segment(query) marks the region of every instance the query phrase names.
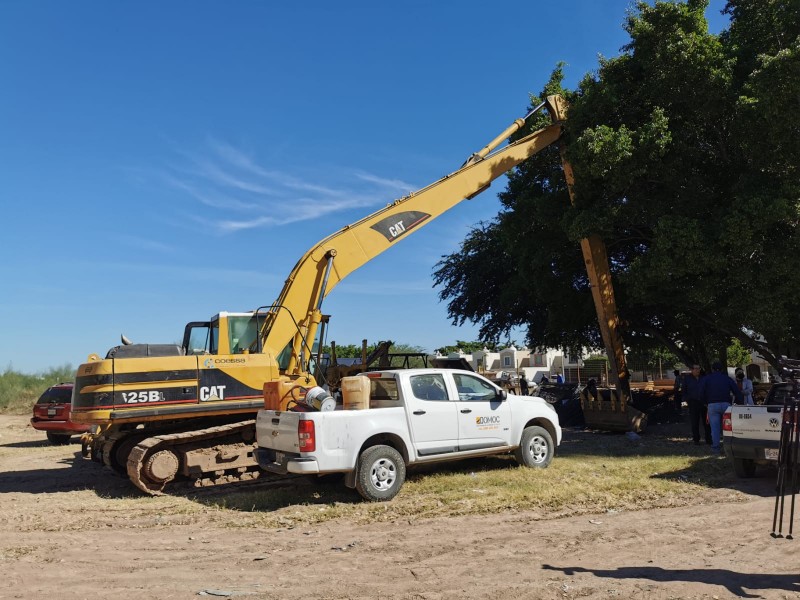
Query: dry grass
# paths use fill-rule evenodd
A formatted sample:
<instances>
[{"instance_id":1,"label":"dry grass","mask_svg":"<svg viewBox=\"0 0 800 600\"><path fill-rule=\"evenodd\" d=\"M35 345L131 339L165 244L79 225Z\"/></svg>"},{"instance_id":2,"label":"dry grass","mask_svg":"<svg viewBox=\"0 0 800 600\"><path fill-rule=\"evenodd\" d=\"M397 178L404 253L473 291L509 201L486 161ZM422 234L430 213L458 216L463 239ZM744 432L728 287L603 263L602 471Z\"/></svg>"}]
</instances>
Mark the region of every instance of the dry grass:
<instances>
[{"instance_id":1,"label":"dry grass","mask_svg":"<svg viewBox=\"0 0 800 600\"><path fill-rule=\"evenodd\" d=\"M544 519L565 515L683 505L699 502L707 488L724 488L734 480L728 461L709 456L705 448L696 448L687 440L654 435L645 436L639 441L631 441L626 436L570 432L550 467L544 471L519 467L511 457L497 457L440 464L411 472L401 492L391 503L361 503L356 493L345 488L341 482L324 483L267 491L242 491L200 501L225 513L239 512L243 518L231 520L230 527L258 525L268 527L317 524L333 519L347 519L360 523L408 518L428 518L510 511L532 511ZM741 498L740 494L732 490L728 494L731 499Z\"/></svg>"},{"instance_id":2,"label":"dry grass","mask_svg":"<svg viewBox=\"0 0 800 600\"><path fill-rule=\"evenodd\" d=\"M30 413L33 405L41 394L50 386L62 382L74 381L74 371L70 365L65 365L60 367L52 368L40 373L32 374L25 374L14 370L10 367L0 373L0 413L13 414L17 415Z\"/></svg>"},{"instance_id":3,"label":"dry grass","mask_svg":"<svg viewBox=\"0 0 800 600\"><path fill-rule=\"evenodd\" d=\"M493 457L432 465L412 471L399 495L389 503L367 503L340 481L313 483L302 477L279 489L260 485L158 497L145 497L129 483L77 455L77 445L58 447L32 441L3 446L0 458L10 466L17 457L26 461L18 466L23 483L7 472L1 479L8 489L47 494L48 511L19 510L16 501L0 505L0 518L19 531L75 531L107 528L148 529L180 525L200 528L211 525L230 528L311 526L342 519L355 524L524 511L526 519L549 519L561 516L728 501L744 500L728 461L709 456L705 447L695 447L682 433L686 426L676 425L673 430L653 428L637 442L625 436L569 431L548 470L520 468L511 457ZM64 465L50 470L49 463L56 460Z\"/></svg>"}]
</instances>

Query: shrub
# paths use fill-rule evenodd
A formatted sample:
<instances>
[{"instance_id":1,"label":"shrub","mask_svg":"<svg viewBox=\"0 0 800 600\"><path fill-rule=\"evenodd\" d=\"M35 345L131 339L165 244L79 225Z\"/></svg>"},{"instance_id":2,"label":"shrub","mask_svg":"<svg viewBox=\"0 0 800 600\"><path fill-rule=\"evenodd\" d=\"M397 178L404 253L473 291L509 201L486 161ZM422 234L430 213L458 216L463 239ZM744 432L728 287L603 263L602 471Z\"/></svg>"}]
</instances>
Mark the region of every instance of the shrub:
<instances>
[{"instance_id":1,"label":"shrub","mask_svg":"<svg viewBox=\"0 0 800 600\"><path fill-rule=\"evenodd\" d=\"M0 376L0 412L18 414L23 414L30 411L32 406L44 390L57 383L74 381L74 369L68 364L59 367L51 368L43 372L32 374L25 374L14 370L9 366Z\"/></svg>"}]
</instances>

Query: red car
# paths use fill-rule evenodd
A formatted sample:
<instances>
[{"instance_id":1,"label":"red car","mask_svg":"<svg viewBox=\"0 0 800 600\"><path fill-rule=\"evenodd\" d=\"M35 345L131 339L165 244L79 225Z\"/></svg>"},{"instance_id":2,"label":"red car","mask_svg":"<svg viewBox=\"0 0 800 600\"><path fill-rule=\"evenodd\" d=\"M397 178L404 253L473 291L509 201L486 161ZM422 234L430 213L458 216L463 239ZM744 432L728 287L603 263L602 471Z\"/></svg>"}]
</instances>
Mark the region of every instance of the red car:
<instances>
[{"instance_id":1,"label":"red car","mask_svg":"<svg viewBox=\"0 0 800 600\"><path fill-rule=\"evenodd\" d=\"M31 422L33 428L46 432L47 438L52 444L60 445L69 443L72 434L82 433L88 431L90 426L72 422L70 418L71 402L73 383L60 383L49 388L44 392L33 407L33 415Z\"/></svg>"}]
</instances>

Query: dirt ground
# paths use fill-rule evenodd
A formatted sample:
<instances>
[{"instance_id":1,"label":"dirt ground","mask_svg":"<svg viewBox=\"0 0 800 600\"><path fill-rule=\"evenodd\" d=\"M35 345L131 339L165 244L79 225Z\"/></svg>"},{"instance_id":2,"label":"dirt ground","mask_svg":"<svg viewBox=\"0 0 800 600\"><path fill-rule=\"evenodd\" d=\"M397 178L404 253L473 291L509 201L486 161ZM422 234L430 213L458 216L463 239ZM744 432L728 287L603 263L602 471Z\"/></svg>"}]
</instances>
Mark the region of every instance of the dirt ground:
<instances>
[{"instance_id":1,"label":"dirt ground","mask_svg":"<svg viewBox=\"0 0 800 600\"><path fill-rule=\"evenodd\" d=\"M31 430L25 417L0 415L0 598L150 598L245 597L275 599L424 599L428 600L493 598L530 599L592 598L651 599L800 598L800 540L771 539L774 475L742 482L740 502L722 503L712 489L698 506L553 518L541 514L499 511L492 515L415 520L403 519L366 525L334 520L317 526L269 528L248 525L247 517L182 497L143 498L124 480L79 457L77 438L69 446L48 446L42 433Z\"/></svg>"}]
</instances>

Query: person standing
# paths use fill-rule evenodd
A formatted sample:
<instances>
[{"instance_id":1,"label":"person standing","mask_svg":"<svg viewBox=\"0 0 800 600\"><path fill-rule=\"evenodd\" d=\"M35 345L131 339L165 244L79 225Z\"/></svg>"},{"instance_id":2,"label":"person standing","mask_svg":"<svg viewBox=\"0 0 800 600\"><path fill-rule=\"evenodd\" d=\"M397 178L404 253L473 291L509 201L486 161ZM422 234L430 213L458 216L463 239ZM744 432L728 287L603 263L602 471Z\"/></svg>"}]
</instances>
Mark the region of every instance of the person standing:
<instances>
[{"instance_id":1,"label":"person standing","mask_svg":"<svg viewBox=\"0 0 800 600\"><path fill-rule=\"evenodd\" d=\"M521 395L527 396L529 393L529 384L527 379L524 373L521 376L519 381L520 385L520 389Z\"/></svg>"},{"instance_id":2,"label":"person standing","mask_svg":"<svg viewBox=\"0 0 800 600\"><path fill-rule=\"evenodd\" d=\"M676 416L680 416L682 408L682 378L679 370L675 369L673 372L674 376L672 403L672 411Z\"/></svg>"},{"instance_id":3,"label":"person standing","mask_svg":"<svg viewBox=\"0 0 800 600\"><path fill-rule=\"evenodd\" d=\"M721 362L717 361L712 364L712 372L700 382L700 396L706 405L712 440L712 453L717 454L721 453L722 418L724 413L730 405L732 396L738 403L742 403L742 393L733 379L723 372L723 366Z\"/></svg>"},{"instance_id":4,"label":"person standing","mask_svg":"<svg viewBox=\"0 0 800 600\"><path fill-rule=\"evenodd\" d=\"M702 401L700 393L700 384L702 382L700 364L693 364L690 373L684 376L681 384L682 394L682 398L686 401L688 409L693 440L695 445L700 445L700 429L703 428L705 441L707 445L712 443L711 432L710 427L707 422L707 410L705 405Z\"/></svg>"},{"instance_id":5,"label":"person standing","mask_svg":"<svg viewBox=\"0 0 800 600\"><path fill-rule=\"evenodd\" d=\"M754 405L753 395L754 389L752 380L746 377L742 368L737 368L735 372L736 383L740 390L744 399L744 403L748 405Z\"/></svg>"},{"instance_id":6,"label":"person standing","mask_svg":"<svg viewBox=\"0 0 800 600\"><path fill-rule=\"evenodd\" d=\"M591 396L591 400L600 400L599 390L598 389L596 380L594 378L590 378L587 383L585 390L586 394Z\"/></svg>"}]
</instances>

